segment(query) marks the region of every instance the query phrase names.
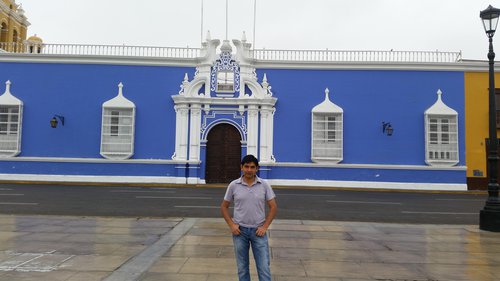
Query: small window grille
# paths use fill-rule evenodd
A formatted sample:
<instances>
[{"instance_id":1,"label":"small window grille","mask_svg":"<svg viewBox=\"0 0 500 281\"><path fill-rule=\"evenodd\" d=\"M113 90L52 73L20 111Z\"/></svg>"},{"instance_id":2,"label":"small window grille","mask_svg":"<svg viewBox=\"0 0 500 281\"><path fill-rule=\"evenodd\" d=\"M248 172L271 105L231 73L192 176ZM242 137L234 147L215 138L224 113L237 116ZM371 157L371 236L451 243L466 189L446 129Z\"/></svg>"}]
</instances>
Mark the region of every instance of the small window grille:
<instances>
[{"instance_id":1,"label":"small window grille","mask_svg":"<svg viewBox=\"0 0 500 281\"><path fill-rule=\"evenodd\" d=\"M20 135L22 107L19 105L0 105L0 157L6 157L18 155L20 151Z\"/></svg>"},{"instance_id":2,"label":"small window grille","mask_svg":"<svg viewBox=\"0 0 500 281\"><path fill-rule=\"evenodd\" d=\"M332 114L325 114L313 113L313 123L312 146L312 156L313 160L322 161L338 161L342 160L342 152L343 148L342 143L342 113Z\"/></svg>"},{"instance_id":3,"label":"small window grille","mask_svg":"<svg viewBox=\"0 0 500 281\"><path fill-rule=\"evenodd\" d=\"M447 119L441 119L441 143L444 144L449 144L449 137L450 139L449 132L449 124L448 126L449 120Z\"/></svg>"},{"instance_id":4,"label":"small window grille","mask_svg":"<svg viewBox=\"0 0 500 281\"><path fill-rule=\"evenodd\" d=\"M111 118L110 126L111 136L118 136L119 130L119 118L120 112L116 110L113 110L112 109L110 118Z\"/></svg>"},{"instance_id":5,"label":"small window grille","mask_svg":"<svg viewBox=\"0 0 500 281\"><path fill-rule=\"evenodd\" d=\"M126 159L133 155L134 145L134 122L135 108L104 108L103 111L102 136L101 147L101 153L104 157L112 159Z\"/></svg>"},{"instance_id":6,"label":"small window grille","mask_svg":"<svg viewBox=\"0 0 500 281\"><path fill-rule=\"evenodd\" d=\"M427 116L427 123L426 131L427 137L427 146L426 144L428 158L427 161L429 164L452 165L458 163L458 137L457 116Z\"/></svg>"},{"instance_id":7,"label":"small window grille","mask_svg":"<svg viewBox=\"0 0 500 281\"><path fill-rule=\"evenodd\" d=\"M217 73L217 92L234 92L234 72L232 71L226 71L222 70Z\"/></svg>"}]
</instances>

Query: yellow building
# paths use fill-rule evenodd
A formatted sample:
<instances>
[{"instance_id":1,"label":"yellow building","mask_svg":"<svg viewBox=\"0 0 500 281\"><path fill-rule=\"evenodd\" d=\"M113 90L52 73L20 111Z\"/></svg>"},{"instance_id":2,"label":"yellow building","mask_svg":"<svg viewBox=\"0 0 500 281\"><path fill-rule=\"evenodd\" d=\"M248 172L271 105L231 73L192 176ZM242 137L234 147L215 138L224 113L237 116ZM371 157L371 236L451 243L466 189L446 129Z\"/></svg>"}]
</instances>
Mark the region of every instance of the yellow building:
<instances>
[{"instance_id":1,"label":"yellow building","mask_svg":"<svg viewBox=\"0 0 500 281\"><path fill-rule=\"evenodd\" d=\"M2 43L4 46L15 45L11 43L22 43L26 40L27 34L27 29L30 24L27 19L21 6L15 3L15 0L0 0L0 24L1 28L0 39L0 48Z\"/></svg>"},{"instance_id":2,"label":"yellow building","mask_svg":"<svg viewBox=\"0 0 500 281\"><path fill-rule=\"evenodd\" d=\"M466 154L467 176L468 189L486 189L488 181L487 176L487 152L486 141L489 137L489 132L488 128L489 120L489 114L488 106L489 102L488 95L489 75L487 69L483 72L465 72L465 112L467 116L465 120L466 136ZM497 136L500 126L500 89L495 85L497 96ZM500 80L500 73L495 73L495 84L499 86Z\"/></svg>"}]
</instances>

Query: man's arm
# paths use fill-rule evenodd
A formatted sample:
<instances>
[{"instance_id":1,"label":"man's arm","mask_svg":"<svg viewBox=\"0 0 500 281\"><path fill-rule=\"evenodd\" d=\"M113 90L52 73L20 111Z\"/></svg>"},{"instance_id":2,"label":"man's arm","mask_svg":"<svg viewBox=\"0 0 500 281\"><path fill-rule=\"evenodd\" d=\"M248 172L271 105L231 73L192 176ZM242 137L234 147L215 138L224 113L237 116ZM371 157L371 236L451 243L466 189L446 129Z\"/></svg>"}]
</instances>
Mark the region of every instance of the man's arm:
<instances>
[{"instance_id":1,"label":"man's arm","mask_svg":"<svg viewBox=\"0 0 500 281\"><path fill-rule=\"evenodd\" d=\"M268 201L267 202L267 203L269 207L269 211L266 217L266 219L263 225L257 228L256 235L259 236L264 236L266 232L273 220L276 215L277 211L277 204L275 198L272 199Z\"/></svg>"},{"instance_id":2,"label":"man's arm","mask_svg":"<svg viewBox=\"0 0 500 281\"><path fill-rule=\"evenodd\" d=\"M224 200L223 201L221 204L221 212L223 217L230 228L233 235L238 235L240 234L239 225L233 222L229 212L229 207L231 203L231 202Z\"/></svg>"}]
</instances>

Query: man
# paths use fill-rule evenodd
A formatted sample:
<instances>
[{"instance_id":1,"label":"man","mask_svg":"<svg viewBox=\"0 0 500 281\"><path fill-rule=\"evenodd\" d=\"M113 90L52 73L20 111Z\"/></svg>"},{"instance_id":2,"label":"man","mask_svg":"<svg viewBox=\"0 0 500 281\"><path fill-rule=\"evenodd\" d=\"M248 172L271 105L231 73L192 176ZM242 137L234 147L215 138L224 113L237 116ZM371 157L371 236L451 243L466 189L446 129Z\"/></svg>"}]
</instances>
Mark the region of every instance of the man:
<instances>
[{"instance_id":1,"label":"man","mask_svg":"<svg viewBox=\"0 0 500 281\"><path fill-rule=\"evenodd\" d=\"M238 272L239 281L250 281L249 262L249 249L251 245L258 273L259 281L271 281L270 262L268 240L266 233L276 214L277 210L277 205L275 199L275 195L270 185L256 175L259 167L257 158L252 155L246 155L241 162L241 166L242 176L229 184L221 206L221 212L232 233ZM234 204L234 213L232 219L229 211L229 207L232 201ZM269 207L269 213L265 216L265 206L266 202Z\"/></svg>"}]
</instances>

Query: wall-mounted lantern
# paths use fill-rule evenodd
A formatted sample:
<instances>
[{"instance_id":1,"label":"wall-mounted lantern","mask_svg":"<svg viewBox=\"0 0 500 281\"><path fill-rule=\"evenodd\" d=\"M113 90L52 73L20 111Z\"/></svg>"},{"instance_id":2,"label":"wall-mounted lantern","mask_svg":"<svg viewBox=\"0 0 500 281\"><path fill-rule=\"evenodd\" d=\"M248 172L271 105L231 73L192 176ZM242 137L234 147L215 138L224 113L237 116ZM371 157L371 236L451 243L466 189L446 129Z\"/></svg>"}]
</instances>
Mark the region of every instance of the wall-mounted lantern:
<instances>
[{"instance_id":1,"label":"wall-mounted lantern","mask_svg":"<svg viewBox=\"0 0 500 281\"><path fill-rule=\"evenodd\" d=\"M54 115L54 117L50 120L50 124L52 128L56 128L58 124L59 123L57 119L59 119L62 125L64 126L64 116L58 115Z\"/></svg>"},{"instance_id":2,"label":"wall-mounted lantern","mask_svg":"<svg viewBox=\"0 0 500 281\"><path fill-rule=\"evenodd\" d=\"M392 136L394 130L391 124L389 123L391 122L382 122L382 132L388 136Z\"/></svg>"}]
</instances>

